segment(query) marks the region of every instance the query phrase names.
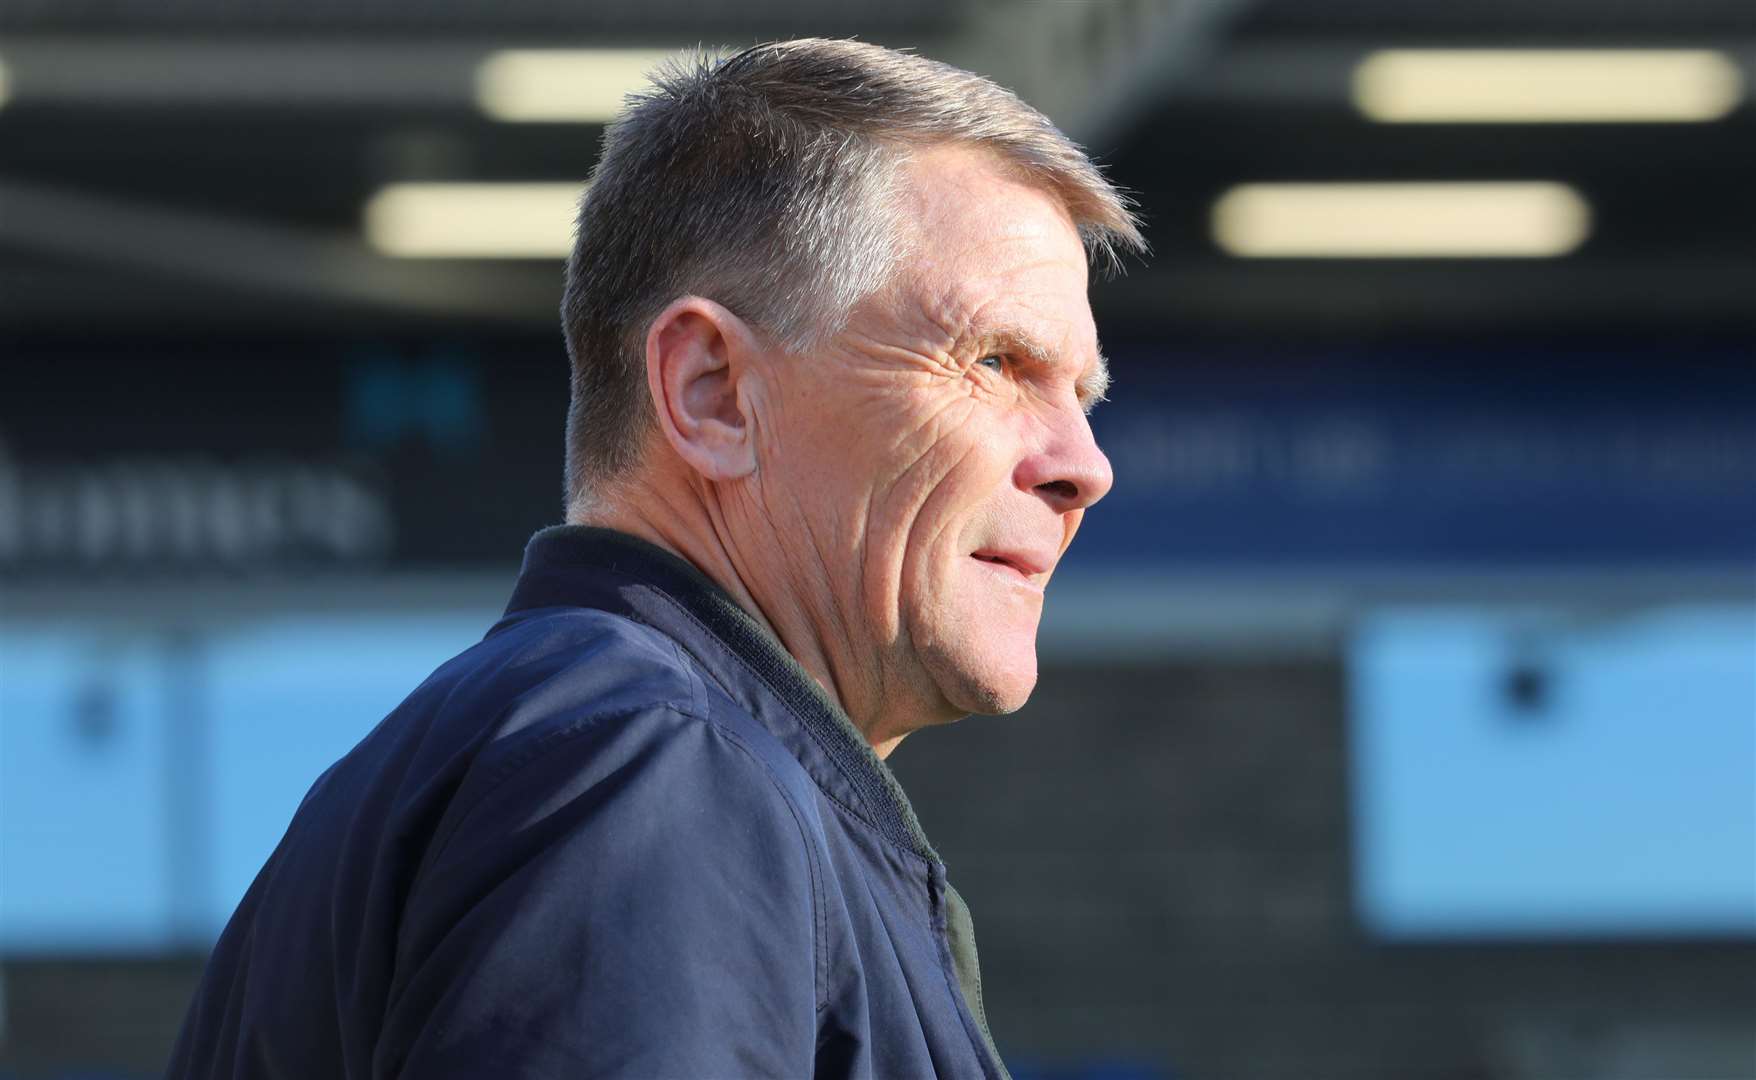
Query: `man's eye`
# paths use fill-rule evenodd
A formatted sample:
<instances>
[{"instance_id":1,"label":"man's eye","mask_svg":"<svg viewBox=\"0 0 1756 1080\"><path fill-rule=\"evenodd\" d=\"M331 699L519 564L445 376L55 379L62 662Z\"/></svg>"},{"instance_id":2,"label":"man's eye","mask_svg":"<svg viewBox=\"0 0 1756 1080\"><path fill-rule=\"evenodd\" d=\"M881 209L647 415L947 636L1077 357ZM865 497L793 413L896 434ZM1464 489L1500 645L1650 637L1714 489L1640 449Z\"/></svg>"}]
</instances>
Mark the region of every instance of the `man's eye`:
<instances>
[{"instance_id":1,"label":"man's eye","mask_svg":"<svg viewBox=\"0 0 1756 1080\"><path fill-rule=\"evenodd\" d=\"M980 358L976 362L976 366L986 367L996 371L1000 371L1004 370L1006 364L1005 357L998 355L993 355Z\"/></svg>"}]
</instances>

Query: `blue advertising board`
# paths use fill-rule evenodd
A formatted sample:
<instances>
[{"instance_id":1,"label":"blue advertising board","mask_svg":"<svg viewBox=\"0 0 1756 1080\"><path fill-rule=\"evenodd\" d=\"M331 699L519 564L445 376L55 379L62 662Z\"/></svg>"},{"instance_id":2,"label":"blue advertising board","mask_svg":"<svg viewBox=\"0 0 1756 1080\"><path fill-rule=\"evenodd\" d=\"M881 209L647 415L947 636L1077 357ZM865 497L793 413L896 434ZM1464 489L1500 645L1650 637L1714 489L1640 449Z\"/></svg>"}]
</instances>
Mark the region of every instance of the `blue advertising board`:
<instances>
[{"instance_id":1,"label":"blue advertising board","mask_svg":"<svg viewBox=\"0 0 1756 1080\"><path fill-rule=\"evenodd\" d=\"M1756 566L1756 349L1726 347L1661 355L1586 348L1488 350L1477 348L1344 349L1270 354L1258 349L1115 349L1113 398L1093 414L1093 430L1114 464L1116 487L1089 515L1067 565L1302 566Z\"/></svg>"}]
</instances>

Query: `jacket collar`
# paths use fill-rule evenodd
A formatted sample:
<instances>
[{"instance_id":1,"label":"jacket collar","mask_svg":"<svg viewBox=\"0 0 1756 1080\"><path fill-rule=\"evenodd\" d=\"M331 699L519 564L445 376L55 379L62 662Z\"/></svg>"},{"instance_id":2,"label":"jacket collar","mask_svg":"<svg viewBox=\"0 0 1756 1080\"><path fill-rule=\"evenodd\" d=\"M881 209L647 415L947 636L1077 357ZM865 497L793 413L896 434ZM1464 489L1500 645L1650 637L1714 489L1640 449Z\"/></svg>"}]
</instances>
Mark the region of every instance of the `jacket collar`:
<instances>
[{"instance_id":1,"label":"jacket collar","mask_svg":"<svg viewBox=\"0 0 1756 1080\"><path fill-rule=\"evenodd\" d=\"M595 608L638 620L673 638L697 660L731 697L766 726L786 745L821 789L844 798L851 793L868 821L894 842L936 863L940 861L926 838L900 784L843 711L803 669L774 636L697 568L670 552L628 534L601 528L565 525L543 529L532 537L506 614L563 606Z\"/></svg>"}]
</instances>

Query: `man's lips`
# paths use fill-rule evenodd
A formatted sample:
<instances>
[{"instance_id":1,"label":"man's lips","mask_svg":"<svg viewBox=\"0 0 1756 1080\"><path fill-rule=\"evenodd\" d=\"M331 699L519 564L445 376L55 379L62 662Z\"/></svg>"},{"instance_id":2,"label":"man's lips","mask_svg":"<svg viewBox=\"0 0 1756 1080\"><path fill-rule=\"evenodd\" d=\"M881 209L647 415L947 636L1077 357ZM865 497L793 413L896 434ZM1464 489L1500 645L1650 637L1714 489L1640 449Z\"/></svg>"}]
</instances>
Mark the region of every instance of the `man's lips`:
<instances>
[{"instance_id":1,"label":"man's lips","mask_svg":"<svg viewBox=\"0 0 1756 1080\"><path fill-rule=\"evenodd\" d=\"M982 549L971 553L971 557L981 561L1009 568L1023 577L1041 585L1036 579L1047 575L1054 565L1055 557L1053 553L1016 549Z\"/></svg>"}]
</instances>

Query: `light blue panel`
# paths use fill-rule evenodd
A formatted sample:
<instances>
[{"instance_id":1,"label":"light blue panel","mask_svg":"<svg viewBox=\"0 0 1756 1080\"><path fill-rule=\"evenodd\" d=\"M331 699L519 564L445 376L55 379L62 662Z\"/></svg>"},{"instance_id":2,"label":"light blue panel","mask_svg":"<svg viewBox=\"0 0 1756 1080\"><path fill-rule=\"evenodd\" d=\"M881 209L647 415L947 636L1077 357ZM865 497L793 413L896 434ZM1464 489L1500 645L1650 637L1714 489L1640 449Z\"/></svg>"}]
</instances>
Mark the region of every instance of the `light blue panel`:
<instances>
[{"instance_id":1,"label":"light blue panel","mask_svg":"<svg viewBox=\"0 0 1756 1080\"><path fill-rule=\"evenodd\" d=\"M31 630L15 625L0 628L0 949L9 954L155 949L164 946L171 929L169 848L167 844L164 707L167 694L165 652L154 640L139 637L112 639L89 631Z\"/></svg>"},{"instance_id":2,"label":"light blue panel","mask_svg":"<svg viewBox=\"0 0 1756 1080\"><path fill-rule=\"evenodd\" d=\"M1366 621L1352 642L1351 657L1356 876L1360 912L1369 929L1388 938L1756 935L1756 608L1666 609L1593 623L1455 611L1386 613ZM1521 668L1538 676L1523 706L1507 687Z\"/></svg>"},{"instance_id":3,"label":"light blue panel","mask_svg":"<svg viewBox=\"0 0 1756 1080\"><path fill-rule=\"evenodd\" d=\"M445 660L475 643L498 618L498 611L419 616L291 617L251 624L213 642L208 660L210 709L213 737L212 889L207 918L216 936L283 834L302 798L322 772L350 749Z\"/></svg>"}]
</instances>

